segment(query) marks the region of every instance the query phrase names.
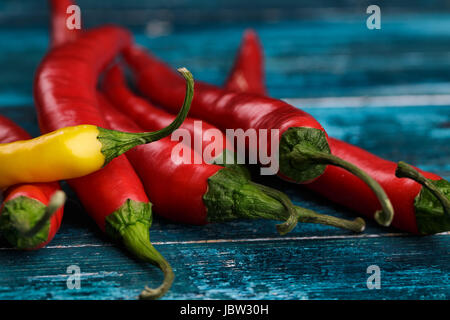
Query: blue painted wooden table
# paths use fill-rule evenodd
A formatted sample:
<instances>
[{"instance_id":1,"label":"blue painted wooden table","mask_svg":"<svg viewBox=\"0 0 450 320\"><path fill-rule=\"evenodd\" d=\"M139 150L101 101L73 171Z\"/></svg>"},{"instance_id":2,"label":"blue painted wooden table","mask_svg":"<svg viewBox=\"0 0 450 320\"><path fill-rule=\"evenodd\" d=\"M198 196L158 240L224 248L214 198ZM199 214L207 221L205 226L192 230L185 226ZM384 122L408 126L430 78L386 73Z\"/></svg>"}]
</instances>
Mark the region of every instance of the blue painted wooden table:
<instances>
[{"instance_id":1,"label":"blue painted wooden table","mask_svg":"<svg viewBox=\"0 0 450 320\"><path fill-rule=\"evenodd\" d=\"M195 1L187 12L198 17L198 23L181 19L184 8L176 7L170 16L159 1L145 12L150 16L157 15L153 9L161 9L158 21L149 23L146 29L131 21L137 41L174 66L187 66L198 79L221 85L229 69L243 29L250 26L259 32L266 50L267 86L274 97L285 98L314 115L331 135L350 142L391 160L403 160L450 179L450 12L442 9L438 15L426 6L415 12L400 14L395 10L383 17L382 30L370 31L365 27L365 8L334 8L329 15L295 16L291 1L283 0L271 12L269 4L254 13L249 6L231 0L226 8L239 13L227 17L225 9L217 10L208 5L219 1ZM165 299L446 299L450 297L449 261L450 237L448 233L424 237L411 236L394 229L381 228L369 220L366 232L358 235L324 226L302 224L287 236L281 237L275 232L275 221L242 221L197 227L173 224L157 217L151 230L151 240L173 266L177 278ZM156 286L162 278L158 269L136 260L104 236L89 218L74 194L66 187L70 197L61 229L49 246L39 251L21 252L10 249L4 241L0 241L0 299L135 299L144 285ZM45 26L45 7L36 7L35 1L24 1L23 5L34 9L33 14L18 10L16 1L3 1L0 8L7 12L0 21L0 113L12 118L34 135L38 133L32 98L32 80L34 71L47 48L48 36ZM265 178L263 182L285 191L297 203L320 212L352 219L352 212L331 203L298 186L291 185L274 178ZM114 0L102 18L89 1L79 1L87 6L86 19L88 26L116 20L126 24L127 11L113 10L119 2ZM80 290L69 290L66 285L69 265L78 265L82 273ZM366 285L369 265L378 265L381 271L381 290L369 290ZM306 12L322 12L306 0ZM143 6L143 1L130 1L128 8ZM245 22L245 12L253 18ZM219 20L208 19L214 13Z\"/></svg>"}]
</instances>

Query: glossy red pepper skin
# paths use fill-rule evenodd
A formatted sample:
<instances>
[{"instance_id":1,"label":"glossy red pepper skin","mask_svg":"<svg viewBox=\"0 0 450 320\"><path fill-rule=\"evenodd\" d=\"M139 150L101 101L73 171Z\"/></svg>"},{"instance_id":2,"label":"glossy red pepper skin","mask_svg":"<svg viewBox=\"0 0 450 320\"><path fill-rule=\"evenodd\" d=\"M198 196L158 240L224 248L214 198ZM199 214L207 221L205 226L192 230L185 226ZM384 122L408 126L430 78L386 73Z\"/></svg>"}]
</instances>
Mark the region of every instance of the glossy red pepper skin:
<instances>
[{"instance_id":1,"label":"glossy red pepper skin","mask_svg":"<svg viewBox=\"0 0 450 320\"><path fill-rule=\"evenodd\" d=\"M348 161L356 164L376 180L384 189L394 206L395 214L392 226L411 233L419 233L417 224L414 206L414 201L423 187L420 184L410 179L400 179L395 176L395 171L397 167L397 163L380 158L362 149L345 142L333 138L329 138L330 146L332 153ZM373 218L374 209L378 207L378 201L371 191L361 180L341 169L333 166L328 166L323 175L313 182L305 186L330 199L368 217ZM426 172L416 168L420 172L427 178L433 180L440 180L442 178L432 173Z\"/></svg>"},{"instance_id":2,"label":"glossy red pepper skin","mask_svg":"<svg viewBox=\"0 0 450 320\"><path fill-rule=\"evenodd\" d=\"M175 118L174 115L154 106L146 100L134 94L127 86L123 72L119 66L115 65L106 72L103 82L103 88L104 92L110 101L114 101L114 106L133 120L143 129L152 131L161 129L168 126ZM222 133L219 129L205 121L188 117L179 128L189 131L191 137L189 145L195 150L202 154L206 147L212 143L211 138L204 134L208 131L215 130L219 133ZM226 149L227 143L225 135L222 135L222 152ZM201 123L201 130L195 130L195 123ZM213 156L220 156L220 151L218 155L213 153Z\"/></svg>"},{"instance_id":3,"label":"glossy red pepper skin","mask_svg":"<svg viewBox=\"0 0 450 320\"><path fill-rule=\"evenodd\" d=\"M46 183L24 184L10 187L5 191L3 192L4 202L5 203L18 197L22 196L39 201L46 206L49 204L51 197L56 191L61 190L58 183L54 182L55 183ZM6 117L0 116L0 143L8 143L20 140L27 140L31 138L27 132ZM50 223L47 240L34 247L24 248L22 249L38 249L43 247L51 241L60 227L63 215L64 208L62 207L56 211L50 219Z\"/></svg>"},{"instance_id":4,"label":"glossy red pepper skin","mask_svg":"<svg viewBox=\"0 0 450 320\"><path fill-rule=\"evenodd\" d=\"M136 147L126 153L128 158L141 179L148 195L152 202L154 210L160 215L174 222L198 225L203 225L208 223L206 206L203 202L203 196L207 191L208 186L207 179L223 168L219 166L204 163L200 164L177 164L171 160L172 149L178 144L168 137L152 143ZM106 98L99 94L100 108L110 128L127 132L142 132L141 128L130 119L110 104Z\"/></svg>"},{"instance_id":5,"label":"glossy red pepper skin","mask_svg":"<svg viewBox=\"0 0 450 320\"><path fill-rule=\"evenodd\" d=\"M255 31L249 29L245 31L242 42L231 72L224 86L227 90L250 93L259 94L266 92L264 70L263 66L264 56L260 41Z\"/></svg>"},{"instance_id":6,"label":"glossy red pepper skin","mask_svg":"<svg viewBox=\"0 0 450 320\"><path fill-rule=\"evenodd\" d=\"M38 113L39 124L42 132L49 132L67 126L82 124L102 125L103 121L99 112L96 108L96 86L99 73L131 42L131 35L126 31L118 27L109 26L99 28L86 32L75 42L52 49L44 58L37 70L34 86L34 97Z\"/></svg>"},{"instance_id":7,"label":"glossy red pepper skin","mask_svg":"<svg viewBox=\"0 0 450 320\"><path fill-rule=\"evenodd\" d=\"M71 16L67 12L68 7L74 5L73 1L69 0L49 0L48 3L51 10L50 14L51 18L50 20L51 28L51 47L56 47L68 43L75 41L81 33L81 29L71 29L67 28L67 19Z\"/></svg>"},{"instance_id":8,"label":"glossy red pepper skin","mask_svg":"<svg viewBox=\"0 0 450 320\"><path fill-rule=\"evenodd\" d=\"M314 128L324 131L321 125L309 114L282 101L261 96L224 90L214 86L196 81L195 94L190 111L192 116L200 118L214 124L222 130L229 129L256 129L258 133L260 129L278 129L280 136L289 128L294 127ZM138 47L128 47L124 52L125 59L133 70L136 77L138 89L152 100L168 109L172 112L176 112L178 106L183 100L184 85L182 79L165 64Z\"/></svg>"},{"instance_id":9,"label":"glossy red pepper skin","mask_svg":"<svg viewBox=\"0 0 450 320\"><path fill-rule=\"evenodd\" d=\"M64 127L85 124L107 127L97 106L96 87L98 75L103 68L130 43L131 38L128 32L116 27L102 27L85 33L77 40L51 50L39 67L35 81L34 93L40 127L43 134ZM105 219L116 210L124 205L128 199L147 203L149 201L140 180L125 156L123 155L112 161L103 169L87 176L68 181L69 185L74 189L85 208L101 229L105 232Z\"/></svg>"},{"instance_id":10,"label":"glossy red pepper skin","mask_svg":"<svg viewBox=\"0 0 450 320\"><path fill-rule=\"evenodd\" d=\"M392 224L396 228L413 233L419 233L415 214L414 201L423 187L420 184L410 179L400 179L395 176L396 163L378 157L358 147L334 138L330 137L328 139L332 154L356 165L373 177L383 187L391 201L394 208L395 214ZM378 207L378 200L367 186L359 179L343 169L329 165L325 172L317 180L305 186L331 200L366 216L372 218L374 210ZM255 33L250 37L245 35L226 86L228 89L247 92L247 88L253 88L252 92L263 95L269 95L264 88L264 78L260 76L264 73L264 61L260 59L263 55L263 49ZM415 168L427 178L433 180L442 180L440 176ZM241 81L237 81L238 77L244 77L248 87L240 86Z\"/></svg>"}]
</instances>

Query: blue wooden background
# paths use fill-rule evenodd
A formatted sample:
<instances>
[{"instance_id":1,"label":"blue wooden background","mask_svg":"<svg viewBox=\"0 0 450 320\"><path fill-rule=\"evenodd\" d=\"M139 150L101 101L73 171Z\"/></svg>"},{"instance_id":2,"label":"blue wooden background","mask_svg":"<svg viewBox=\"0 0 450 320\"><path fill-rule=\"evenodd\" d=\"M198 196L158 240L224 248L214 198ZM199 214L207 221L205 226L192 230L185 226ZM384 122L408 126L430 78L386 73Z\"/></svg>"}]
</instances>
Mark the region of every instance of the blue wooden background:
<instances>
[{"instance_id":1,"label":"blue wooden background","mask_svg":"<svg viewBox=\"0 0 450 320\"><path fill-rule=\"evenodd\" d=\"M287 98L316 117L332 136L351 142L390 160L404 160L450 179L450 7L449 1L379 1L382 13L382 30L368 30L365 23L367 2L363 1L242 1L229 0L163 1L87 1L79 1L86 26L93 26L108 22L117 22L132 28L137 40L174 66L187 66L198 79L220 84L224 81L244 29L251 26L257 30L265 47L268 89L274 97ZM277 235L272 221L242 221L198 227L179 225L157 218L151 230L151 238L157 249L171 262L177 278L166 299L448 299L450 295L449 262L450 237L448 233L424 237L411 236L394 229L382 228L369 221L365 234L357 235L323 226L302 224L285 237ZM0 240L0 299L135 299L144 285L156 286L162 278L159 269L136 260L100 233L71 191L65 188L70 195L62 228L50 245L40 251L24 252L13 250ZM34 135L38 133L32 98L33 73L47 49L48 38L46 1L26 0L22 1L2 0L0 6L0 112L18 122ZM271 177L262 181L285 191L297 203L320 212L346 218L355 217L352 213L321 198L308 191ZM69 290L66 285L68 265L79 265L82 273L81 290ZM366 268L377 264L381 270L381 290L368 290Z\"/></svg>"}]
</instances>

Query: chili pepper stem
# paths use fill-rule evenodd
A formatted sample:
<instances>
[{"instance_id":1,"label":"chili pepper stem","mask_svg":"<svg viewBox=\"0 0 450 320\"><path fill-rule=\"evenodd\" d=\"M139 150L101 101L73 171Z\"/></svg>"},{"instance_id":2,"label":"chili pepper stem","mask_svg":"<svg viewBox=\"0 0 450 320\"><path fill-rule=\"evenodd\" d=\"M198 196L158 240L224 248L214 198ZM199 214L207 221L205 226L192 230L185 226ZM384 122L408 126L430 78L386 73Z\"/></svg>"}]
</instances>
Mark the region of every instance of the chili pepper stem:
<instances>
[{"instance_id":1,"label":"chili pepper stem","mask_svg":"<svg viewBox=\"0 0 450 320\"><path fill-rule=\"evenodd\" d=\"M306 161L338 166L350 172L365 182L370 187L377 197L381 205L382 209L375 212L374 218L380 225L389 226L393 220L394 212L391 202L383 189L375 180L362 170L356 166L344 160L329 153L319 151L310 147L306 144L297 144L293 149L289 156L292 161L298 161L303 163Z\"/></svg>"},{"instance_id":2,"label":"chili pepper stem","mask_svg":"<svg viewBox=\"0 0 450 320\"><path fill-rule=\"evenodd\" d=\"M350 230L355 232L359 232L363 231L365 225L363 219L358 219L351 221L330 216L318 214L311 210L296 206L292 204L287 195L279 191L250 181L246 175L231 169L223 168L208 179L208 189L203 198L207 211L209 222L223 222L238 219L268 219L286 222L276 227L283 232L288 232L295 226L297 222L318 223ZM293 209L296 213L293 217Z\"/></svg>"},{"instance_id":3,"label":"chili pepper stem","mask_svg":"<svg viewBox=\"0 0 450 320\"><path fill-rule=\"evenodd\" d=\"M174 274L172 269L170 265L167 261L163 259L159 265L159 266L163 273L165 279L162 285L155 289L146 286L144 290L140 293L139 298L143 300L152 300L157 299L163 296L170 288L174 280Z\"/></svg>"},{"instance_id":4,"label":"chili pepper stem","mask_svg":"<svg viewBox=\"0 0 450 320\"><path fill-rule=\"evenodd\" d=\"M450 215L450 200L432 183L426 178L418 171L410 165L402 161L399 161L395 174L397 178L408 178L413 180L417 182L425 187L438 199L447 215Z\"/></svg>"},{"instance_id":5,"label":"chili pepper stem","mask_svg":"<svg viewBox=\"0 0 450 320\"><path fill-rule=\"evenodd\" d=\"M285 207L289 214L287 220L283 223L276 226L277 230L279 234L284 235L288 233L294 229L298 222L296 209L292 202L286 194L277 190L257 183L251 182L251 183L269 196L280 201L281 204Z\"/></svg>"},{"instance_id":6,"label":"chili pepper stem","mask_svg":"<svg viewBox=\"0 0 450 320\"><path fill-rule=\"evenodd\" d=\"M22 225L17 225L18 230L21 235L25 237L30 238L34 236L45 226L48 221L56 212L59 209L63 206L66 200L66 194L62 191L56 191L52 196L49 203L46 208L43 216L36 223L32 228L26 227Z\"/></svg>"},{"instance_id":7,"label":"chili pepper stem","mask_svg":"<svg viewBox=\"0 0 450 320\"><path fill-rule=\"evenodd\" d=\"M364 219L359 217L353 220L342 219L332 216L317 213L311 210L304 208L300 207L296 207L298 216L298 221L304 223L314 223L326 225L340 228L353 231L353 232L360 233L364 231L366 225Z\"/></svg>"},{"instance_id":8,"label":"chili pepper stem","mask_svg":"<svg viewBox=\"0 0 450 320\"><path fill-rule=\"evenodd\" d=\"M158 287L153 289L146 286L139 296L140 299L153 300L162 297L170 288L174 280L174 274L170 265L158 251L153 246L149 240L149 231L147 226L138 222L138 223L132 225L128 225L122 234L123 243L133 254L144 261L150 262L158 267L163 271L164 277L163 283Z\"/></svg>"},{"instance_id":9,"label":"chili pepper stem","mask_svg":"<svg viewBox=\"0 0 450 320\"><path fill-rule=\"evenodd\" d=\"M136 146L153 142L168 136L180 126L186 118L192 102L194 93L194 80L192 74L185 68L179 68L178 70L186 80L186 92L183 104L181 110L171 124L164 128L153 132L131 133L105 129L98 127L99 133L98 139L102 142L102 152L105 157L105 165L111 161L111 160Z\"/></svg>"},{"instance_id":10,"label":"chili pepper stem","mask_svg":"<svg viewBox=\"0 0 450 320\"><path fill-rule=\"evenodd\" d=\"M5 202L0 217L0 232L7 241L14 247L18 249L30 249L35 248L48 240L51 224L49 219L61 206L64 203L65 195L61 190L60 194L55 192L48 205L44 205L41 201L25 196L21 195Z\"/></svg>"}]
</instances>

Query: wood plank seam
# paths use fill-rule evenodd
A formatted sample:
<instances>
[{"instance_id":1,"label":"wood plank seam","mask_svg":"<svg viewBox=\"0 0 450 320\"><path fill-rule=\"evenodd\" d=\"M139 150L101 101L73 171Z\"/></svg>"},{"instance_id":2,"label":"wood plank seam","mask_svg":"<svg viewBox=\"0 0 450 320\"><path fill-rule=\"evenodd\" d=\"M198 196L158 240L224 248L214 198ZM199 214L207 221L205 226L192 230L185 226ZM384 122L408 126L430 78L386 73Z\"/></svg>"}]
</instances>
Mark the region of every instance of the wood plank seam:
<instances>
[{"instance_id":1,"label":"wood plank seam","mask_svg":"<svg viewBox=\"0 0 450 320\"><path fill-rule=\"evenodd\" d=\"M380 108L399 107L428 106L450 106L450 95L440 94L430 95L404 95L382 96L356 96L334 97L306 98L283 98L284 101L295 106L314 106L314 108L372 108L376 107Z\"/></svg>"},{"instance_id":2,"label":"wood plank seam","mask_svg":"<svg viewBox=\"0 0 450 320\"><path fill-rule=\"evenodd\" d=\"M272 238L270 237L264 238L242 239L215 239L209 240L207 239L203 240L181 241L174 241L152 242L153 245L167 245L190 244L226 243L255 242L285 241L297 241L320 240L352 239L365 238L376 238L399 237L415 237L415 235L404 233L388 233L384 234L377 234L355 235L345 235L323 236L295 237ZM71 245L63 246L61 245L44 247L43 249L66 249L71 248L94 247L110 247L115 245L113 244L83 244L79 245ZM444 232L433 235L436 236L446 236L450 235L450 232ZM0 250L15 250L14 248L4 247L0 247Z\"/></svg>"}]
</instances>

